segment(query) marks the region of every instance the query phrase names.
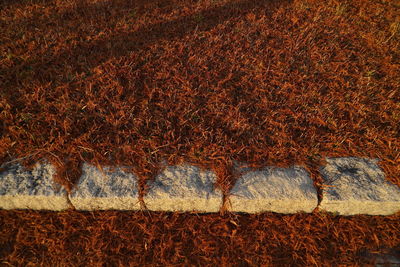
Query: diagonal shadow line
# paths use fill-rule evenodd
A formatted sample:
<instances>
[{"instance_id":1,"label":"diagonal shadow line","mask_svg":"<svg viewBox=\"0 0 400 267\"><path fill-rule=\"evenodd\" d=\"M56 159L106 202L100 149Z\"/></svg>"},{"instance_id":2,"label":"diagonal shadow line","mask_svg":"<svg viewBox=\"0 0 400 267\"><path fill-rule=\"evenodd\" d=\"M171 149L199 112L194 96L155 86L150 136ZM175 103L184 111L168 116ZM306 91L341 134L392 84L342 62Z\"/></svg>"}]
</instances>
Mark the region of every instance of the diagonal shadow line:
<instances>
[{"instance_id":1,"label":"diagonal shadow line","mask_svg":"<svg viewBox=\"0 0 400 267\"><path fill-rule=\"evenodd\" d=\"M126 16L134 12L135 20L140 20L143 14L157 9L157 15L170 13L174 6L174 0L105 0L97 2L89 2L92 0L73 0L73 7L57 6L56 0L22 0L18 2L22 4L26 1L30 1L29 5L38 4L43 4L44 1L47 7L51 5L54 9L47 15L43 16L41 9L32 11L22 17L18 17L5 20L0 20L0 32L3 30L8 32L12 31L17 34L21 34L26 32L35 31L39 29L43 32L48 31L49 27L57 32L70 32L72 27L75 27L77 21L84 20L83 24L95 24L99 21L99 17L108 16L109 19L112 14L120 14ZM12 38L0 35L0 47L6 48L17 41ZM0 54L0 60L6 56ZM115 26L115 22L109 26ZM22 63L28 67L29 64ZM35 57L39 59L39 54ZM34 58L33 60L29 62L35 62ZM10 13L10 10L5 13Z\"/></svg>"},{"instance_id":2,"label":"diagonal shadow line","mask_svg":"<svg viewBox=\"0 0 400 267\"><path fill-rule=\"evenodd\" d=\"M97 66L113 58L125 56L132 52L136 52L162 40L171 40L183 37L195 30L202 31L207 31L224 22L231 18L240 16L252 9L268 4L272 5L268 11L273 13L274 7L281 5L279 4L290 2L290 0L281 1L279 0L266 0L262 1L252 0L244 0L228 3L222 6L204 10L195 14L170 21L158 23L143 27L132 33L116 33L106 39L99 40L88 43L81 42L77 47L71 50L66 50L43 60L43 55L37 56L17 67L6 68L1 71L8 81L18 81L18 73L27 67L31 67L37 80L41 82L55 82L54 76L65 72L71 68L79 73ZM194 17L201 18L200 22L195 22ZM80 59L82 55L86 58L84 60Z\"/></svg>"},{"instance_id":3,"label":"diagonal shadow line","mask_svg":"<svg viewBox=\"0 0 400 267\"><path fill-rule=\"evenodd\" d=\"M36 25L40 25L45 24L53 19L57 19L58 25L63 25L64 21L69 15L77 13L81 16L89 19L97 16L101 12L109 12L115 9L130 10L135 9L138 14L146 9L152 9L157 8L162 9L169 8L173 8L173 0L109 0L93 3L87 2L91 0L76 0L73 8L65 8L60 11L56 8L54 12L45 17L42 16L42 10L36 10L21 18L13 18L8 23L15 25L28 23L34 20ZM56 0L39 0L31 1L30 5L36 2L41 3L44 1L46 5L56 5Z\"/></svg>"}]
</instances>

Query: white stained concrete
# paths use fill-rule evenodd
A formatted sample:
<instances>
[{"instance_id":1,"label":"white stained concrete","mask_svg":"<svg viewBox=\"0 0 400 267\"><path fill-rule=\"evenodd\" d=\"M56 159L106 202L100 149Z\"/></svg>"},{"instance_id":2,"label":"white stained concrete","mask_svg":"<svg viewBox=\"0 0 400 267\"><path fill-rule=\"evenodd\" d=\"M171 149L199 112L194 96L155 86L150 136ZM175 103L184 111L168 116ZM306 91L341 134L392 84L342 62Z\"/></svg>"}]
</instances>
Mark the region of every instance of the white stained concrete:
<instances>
[{"instance_id":1,"label":"white stained concrete","mask_svg":"<svg viewBox=\"0 0 400 267\"><path fill-rule=\"evenodd\" d=\"M0 208L5 209L23 209L46 210L54 210L56 211L68 209L69 207L66 191L59 185L53 182L53 175L55 174L55 170L52 165L45 163L37 163L32 170L28 170L19 164L12 165L3 172L0 173Z\"/></svg>"},{"instance_id":2,"label":"white stained concrete","mask_svg":"<svg viewBox=\"0 0 400 267\"><path fill-rule=\"evenodd\" d=\"M327 158L327 165L321 168L321 173L325 181L325 185L322 198L320 205L321 210L346 215L366 214L371 215L390 215L400 211L400 188L386 180L384 172L379 167L376 159L368 159L348 157L342 158Z\"/></svg>"},{"instance_id":3,"label":"white stained concrete","mask_svg":"<svg viewBox=\"0 0 400 267\"><path fill-rule=\"evenodd\" d=\"M258 213L265 212L274 212L287 214L301 212L311 212L316 208L318 203L317 192L309 175L302 167L280 168L268 167L263 169L249 171L240 177L231 191L229 196L230 210L236 212Z\"/></svg>"},{"instance_id":4,"label":"white stained concrete","mask_svg":"<svg viewBox=\"0 0 400 267\"><path fill-rule=\"evenodd\" d=\"M85 163L83 166L82 175L76 187L69 196L72 205L78 210L138 210L140 207L138 196L137 177L130 173L128 173L119 168L112 169L107 167L103 168L103 171L91 165Z\"/></svg>"},{"instance_id":5,"label":"white stained concrete","mask_svg":"<svg viewBox=\"0 0 400 267\"><path fill-rule=\"evenodd\" d=\"M222 193L213 187L216 180L216 175L210 171L204 171L197 167L184 164L186 165L172 166L168 167L152 181L148 183L149 187L149 191L144 197L144 203L149 210L160 211L187 211L210 212L218 212L222 204Z\"/></svg>"}]
</instances>

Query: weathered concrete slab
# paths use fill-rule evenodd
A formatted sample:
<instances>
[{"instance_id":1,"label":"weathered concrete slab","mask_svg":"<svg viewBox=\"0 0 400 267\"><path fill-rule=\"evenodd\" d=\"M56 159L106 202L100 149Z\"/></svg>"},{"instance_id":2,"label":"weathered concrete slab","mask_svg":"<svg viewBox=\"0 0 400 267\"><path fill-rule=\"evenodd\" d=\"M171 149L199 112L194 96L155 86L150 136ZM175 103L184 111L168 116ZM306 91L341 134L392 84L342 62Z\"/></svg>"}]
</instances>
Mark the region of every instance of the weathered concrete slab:
<instances>
[{"instance_id":1,"label":"weathered concrete slab","mask_svg":"<svg viewBox=\"0 0 400 267\"><path fill-rule=\"evenodd\" d=\"M150 210L159 211L188 211L211 212L218 212L222 204L222 193L218 190L213 188L216 181L216 175L210 171L204 171L197 167L185 164L184 165L172 166L167 167L164 171L155 178L155 181L148 183L149 187L149 191L144 197L145 206Z\"/></svg>"},{"instance_id":2,"label":"weathered concrete slab","mask_svg":"<svg viewBox=\"0 0 400 267\"><path fill-rule=\"evenodd\" d=\"M300 167L282 168L267 167L263 169L249 171L243 175L238 180L230 193L229 200L231 206L230 210L236 212L258 213L263 212L291 213L304 212L311 212L318 206L318 201L317 192L307 171Z\"/></svg>"},{"instance_id":3,"label":"weathered concrete slab","mask_svg":"<svg viewBox=\"0 0 400 267\"><path fill-rule=\"evenodd\" d=\"M85 163L82 169L82 175L80 180L75 188L69 196L70 200L74 207L78 210L135 210L140 209L140 206L138 196L137 177L130 173L125 172L120 168L111 169L107 167L103 168L103 171L89 164Z\"/></svg>"},{"instance_id":4,"label":"weathered concrete slab","mask_svg":"<svg viewBox=\"0 0 400 267\"><path fill-rule=\"evenodd\" d=\"M393 214L400 210L400 188L386 180L384 173L377 164L378 160L348 157L343 158L327 158L327 165L321 168L321 173L325 181L326 186L323 190L323 196L320 204L320 208L325 211L337 213L343 215L367 214L370 215L388 215Z\"/></svg>"},{"instance_id":5,"label":"weathered concrete slab","mask_svg":"<svg viewBox=\"0 0 400 267\"><path fill-rule=\"evenodd\" d=\"M3 172L0 173L0 208L5 209L24 209L47 210L64 210L69 208L68 200L66 192L61 186L54 183L52 178L55 173L55 169L52 165L45 163L37 163L32 170L28 170L19 164L12 165Z\"/></svg>"}]
</instances>

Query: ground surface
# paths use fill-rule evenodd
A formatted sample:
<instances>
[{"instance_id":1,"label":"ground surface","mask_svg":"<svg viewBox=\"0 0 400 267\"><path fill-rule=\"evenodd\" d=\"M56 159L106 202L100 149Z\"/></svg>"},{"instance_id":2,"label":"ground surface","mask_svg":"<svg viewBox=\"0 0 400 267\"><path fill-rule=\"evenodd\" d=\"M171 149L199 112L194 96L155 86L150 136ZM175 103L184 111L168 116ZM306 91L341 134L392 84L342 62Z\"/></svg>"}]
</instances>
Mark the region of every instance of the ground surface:
<instances>
[{"instance_id":1,"label":"ground surface","mask_svg":"<svg viewBox=\"0 0 400 267\"><path fill-rule=\"evenodd\" d=\"M291 266L369 266L377 253L390 253L399 259L400 217L358 216L346 217L317 214L280 215L269 213L258 215L240 215L226 214L222 216L218 214L207 215L142 212L79 212L71 211L58 213L48 212L0 211L0 262L5 265L9 264L26 266L27 264L52 266L56 263L60 266L94 266L130 266L162 266L208 266L258 266L262 265Z\"/></svg>"},{"instance_id":2,"label":"ground surface","mask_svg":"<svg viewBox=\"0 0 400 267\"><path fill-rule=\"evenodd\" d=\"M229 172L233 159L257 165L303 165L311 169L317 186L320 182L317 165L328 156L355 156L379 159L389 179L400 186L400 74L400 8L397 1L223 1L118 0L110 1L73 0L69 1L1 1L0 48L0 162L27 156L31 160L47 158L58 166L59 180L70 188L79 176L78 167L82 161L105 164L134 166L143 181L154 175L163 159L171 162L188 161L217 169L219 183L226 193L236 177Z\"/></svg>"},{"instance_id":3,"label":"ground surface","mask_svg":"<svg viewBox=\"0 0 400 267\"><path fill-rule=\"evenodd\" d=\"M0 163L26 157L27 163L46 158L58 166L58 181L70 189L79 176L79 166L84 161L105 165L113 164L134 166L142 185L160 169L163 159L173 163L187 161L216 170L219 184L226 194L236 178L230 169L234 160L250 163L255 166L299 164L309 168L320 191L322 182L318 170L326 157L354 156L380 159L388 180L400 185L400 28L400 7L397 1L251 1L213 0L209 1L137 0L90 1L76 0L38 0L22 1L2 0L0 7ZM144 263L152 261L176 263L186 260L203 265L214 261L246 263L321 263L359 263L363 249L399 249L399 217L332 217L320 215L271 215L230 217L185 215L122 213L48 213L0 211L1 257L5 263L45 262L82 263L124 262Z\"/></svg>"}]
</instances>

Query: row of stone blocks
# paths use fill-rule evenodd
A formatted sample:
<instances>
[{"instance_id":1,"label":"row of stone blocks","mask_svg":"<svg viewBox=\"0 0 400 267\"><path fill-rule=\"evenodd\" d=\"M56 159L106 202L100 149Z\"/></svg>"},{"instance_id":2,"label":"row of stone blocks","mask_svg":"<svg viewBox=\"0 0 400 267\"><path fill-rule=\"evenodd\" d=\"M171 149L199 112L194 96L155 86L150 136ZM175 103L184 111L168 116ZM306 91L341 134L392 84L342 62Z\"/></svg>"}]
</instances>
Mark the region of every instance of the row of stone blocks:
<instances>
[{"instance_id":1,"label":"row of stone blocks","mask_svg":"<svg viewBox=\"0 0 400 267\"><path fill-rule=\"evenodd\" d=\"M400 211L400 188L385 180L385 173L377 166L377 160L358 158L328 158L326 166L321 167L320 173L325 181L322 190L322 201L318 203L317 191L307 171L299 166L284 168L269 167L261 169L239 168L241 175L230 192L226 206L229 211L253 213L268 212L286 213L311 212L316 208L342 215L366 214L373 215L389 215ZM88 164L84 164L81 178L73 191L69 194L60 186L53 183L54 168L50 165L38 163L33 170L27 170L18 164L12 166L0 173L0 209L30 209L63 210L73 207L78 210L137 210L142 208L139 199L137 177L122 168L105 168L101 170ZM223 195L215 186L216 176L212 171L202 170L197 167L185 164L176 166L169 166L152 181L149 181L149 189L143 199L146 208L155 211L177 211L218 212L223 204Z\"/></svg>"}]
</instances>

